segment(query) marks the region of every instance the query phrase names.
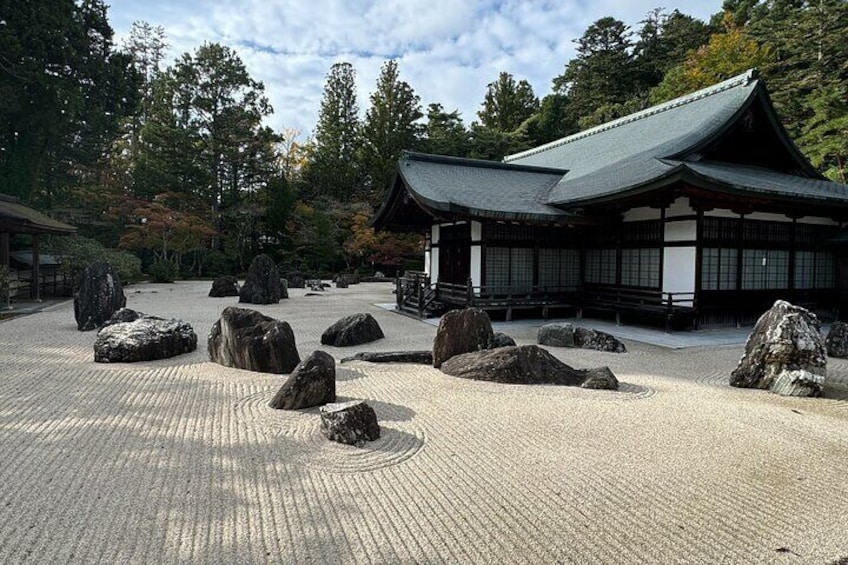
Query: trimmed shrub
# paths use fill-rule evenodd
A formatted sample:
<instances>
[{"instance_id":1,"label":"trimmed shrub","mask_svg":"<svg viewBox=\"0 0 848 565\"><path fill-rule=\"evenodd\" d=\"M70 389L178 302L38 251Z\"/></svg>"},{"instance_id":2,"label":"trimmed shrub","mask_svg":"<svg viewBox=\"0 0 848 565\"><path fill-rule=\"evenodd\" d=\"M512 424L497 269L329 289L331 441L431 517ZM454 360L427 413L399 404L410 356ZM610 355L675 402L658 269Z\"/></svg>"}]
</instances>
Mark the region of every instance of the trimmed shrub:
<instances>
[{"instance_id":1,"label":"trimmed shrub","mask_svg":"<svg viewBox=\"0 0 848 565\"><path fill-rule=\"evenodd\" d=\"M177 278L179 274L179 268L172 262L167 260L157 259L149 268L149 274L153 279L154 282L161 283L173 283Z\"/></svg>"}]
</instances>

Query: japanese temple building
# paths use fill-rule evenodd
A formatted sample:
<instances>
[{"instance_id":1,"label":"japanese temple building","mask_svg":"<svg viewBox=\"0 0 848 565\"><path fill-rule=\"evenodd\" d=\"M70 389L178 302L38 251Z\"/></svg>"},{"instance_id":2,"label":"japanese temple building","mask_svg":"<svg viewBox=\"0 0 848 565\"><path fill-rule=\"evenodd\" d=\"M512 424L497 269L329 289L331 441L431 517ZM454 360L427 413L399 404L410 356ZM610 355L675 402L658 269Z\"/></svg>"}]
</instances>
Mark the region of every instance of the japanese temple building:
<instances>
[{"instance_id":1,"label":"japanese temple building","mask_svg":"<svg viewBox=\"0 0 848 565\"><path fill-rule=\"evenodd\" d=\"M31 298L39 301L45 293L55 294L58 286L64 286L64 277L58 269L54 259L49 257L49 268L43 270L40 250L41 236L56 235L60 236L71 235L77 231L75 227L50 217L45 214L23 204L18 198L0 193L0 266L23 266L23 269L12 269L15 285L13 291L17 299ZM19 234L31 235L30 249L18 254L10 252L10 238ZM22 286L25 290L25 295L18 294L18 289Z\"/></svg>"},{"instance_id":2,"label":"japanese temple building","mask_svg":"<svg viewBox=\"0 0 848 565\"><path fill-rule=\"evenodd\" d=\"M825 179L795 146L781 125L763 82L751 70L713 86L495 162L406 152L398 162L397 174L372 224L379 229L420 232L426 237L425 271L415 284L399 289L399 305L425 314L434 304L455 307L474 305L511 314L515 308L539 308L545 316L551 308L572 308L583 314L662 320L668 327L750 323L778 297L808 307L827 318L848 310L848 256L840 245L848 216L848 186Z\"/></svg>"}]
</instances>

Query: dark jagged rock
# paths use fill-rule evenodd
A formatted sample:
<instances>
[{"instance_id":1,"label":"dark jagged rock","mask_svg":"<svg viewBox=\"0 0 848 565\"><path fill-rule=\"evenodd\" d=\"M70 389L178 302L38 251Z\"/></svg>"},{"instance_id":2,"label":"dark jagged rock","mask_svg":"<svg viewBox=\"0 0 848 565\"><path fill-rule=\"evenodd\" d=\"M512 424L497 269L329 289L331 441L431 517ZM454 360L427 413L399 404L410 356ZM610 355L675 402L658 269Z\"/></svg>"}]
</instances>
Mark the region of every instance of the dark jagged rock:
<instances>
[{"instance_id":1,"label":"dark jagged rock","mask_svg":"<svg viewBox=\"0 0 848 565\"><path fill-rule=\"evenodd\" d=\"M275 304L279 302L281 295L280 276L275 263L268 255L261 254L254 258L249 268L246 280L239 292L239 302L255 304Z\"/></svg>"},{"instance_id":2,"label":"dark jagged rock","mask_svg":"<svg viewBox=\"0 0 848 565\"><path fill-rule=\"evenodd\" d=\"M821 324L817 317L805 309L778 299L759 319L746 342L745 351L738 365L731 375L730 385L737 387L768 389L783 396L817 396L821 394L827 373L826 368L827 358L825 344L820 331Z\"/></svg>"},{"instance_id":3,"label":"dark jagged rock","mask_svg":"<svg viewBox=\"0 0 848 565\"><path fill-rule=\"evenodd\" d=\"M593 389L618 390L619 386L619 382L612 371L607 366L597 368L579 370L583 374L585 378L581 386L582 388Z\"/></svg>"},{"instance_id":4,"label":"dark jagged rock","mask_svg":"<svg viewBox=\"0 0 848 565\"><path fill-rule=\"evenodd\" d=\"M331 326L322 334L321 344L342 347L365 344L385 337L379 325L372 315L360 313L348 316L339 320Z\"/></svg>"},{"instance_id":5,"label":"dark jagged rock","mask_svg":"<svg viewBox=\"0 0 848 565\"><path fill-rule=\"evenodd\" d=\"M574 347L574 328L572 324L568 323L554 323L541 326L538 331L537 338L537 343L541 345L560 347Z\"/></svg>"},{"instance_id":6,"label":"dark jagged rock","mask_svg":"<svg viewBox=\"0 0 848 565\"><path fill-rule=\"evenodd\" d=\"M336 288L348 288L348 283L344 277L340 275L335 282Z\"/></svg>"},{"instance_id":7,"label":"dark jagged rock","mask_svg":"<svg viewBox=\"0 0 848 565\"><path fill-rule=\"evenodd\" d=\"M848 324L841 322L836 322L832 324L825 341L827 352L829 356L839 358L848 358Z\"/></svg>"},{"instance_id":8,"label":"dark jagged rock","mask_svg":"<svg viewBox=\"0 0 848 565\"><path fill-rule=\"evenodd\" d=\"M363 361L375 363L401 363L422 364L431 365L433 361L433 356L432 351L401 351L399 352L360 352L351 357L343 358L340 363L345 363L351 361Z\"/></svg>"},{"instance_id":9,"label":"dark jagged rock","mask_svg":"<svg viewBox=\"0 0 848 565\"><path fill-rule=\"evenodd\" d=\"M280 299L289 299L288 288L288 284L286 280L281 278L280 283L280 291L281 289Z\"/></svg>"},{"instance_id":10,"label":"dark jagged rock","mask_svg":"<svg viewBox=\"0 0 848 565\"><path fill-rule=\"evenodd\" d=\"M222 275L213 279L212 287L208 295L210 297L224 297L239 296L239 286L237 277L230 275Z\"/></svg>"},{"instance_id":11,"label":"dark jagged rock","mask_svg":"<svg viewBox=\"0 0 848 565\"><path fill-rule=\"evenodd\" d=\"M490 319L486 312L477 308L469 308L461 310L455 310L448 312L441 318L433 346L433 363L435 368L440 368L442 364L453 356L486 349L493 338L493 332Z\"/></svg>"},{"instance_id":12,"label":"dark jagged rock","mask_svg":"<svg viewBox=\"0 0 848 565\"><path fill-rule=\"evenodd\" d=\"M129 321L117 321L113 319L98 332L94 347L94 358L96 362L108 363L113 362L135 362L169 358L196 350L198 337L189 323L176 319L165 319L153 316L140 315L130 320L132 314L140 314L131 310L123 309L118 312Z\"/></svg>"},{"instance_id":13,"label":"dark jagged rock","mask_svg":"<svg viewBox=\"0 0 848 565\"><path fill-rule=\"evenodd\" d=\"M335 402L336 398L335 367L335 361L330 355L322 351L314 351L295 368L285 383L276 394L270 403L270 407L277 409L284 409L291 410L307 408Z\"/></svg>"},{"instance_id":14,"label":"dark jagged rock","mask_svg":"<svg viewBox=\"0 0 848 565\"><path fill-rule=\"evenodd\" d=\"M560 361L547 351L534 344L524 346L512 346L480 351L453 356L442 364L441 370L449 375L471 379L513 384L556 384L570 386L579 386L584 382L586 375Z\"/></svg>"},{"instance_id":15,"label":"dark jagged rock","mask_svg":"<svg viewBox=\"0 0 848 565\"><path fill-rule=\"evenodd\" d=\"M297 288L301 289L305 288L305 278L303 274L299 273L289 273L286 277L287 282L289 288Z\"/></svg>"},{"instance_id":16,"label":"dark jagged rock","mask_svg":"<svg viewBox=\"0 0 848 565\"><path fill-rule=\"evenodd\" d=\"M380 430L375 411L363 401L355 401L327 404L319 409L322 431L328 439L341 443L360 447L364 445L366 441L373 441L380 438Z\"/></svg>"},{"instance_id":17,"label":"dark jagged rock","mask_svg":"<svg viewBox=\"0 0 848 565\"><path fill-rule=\"evenodd\" d=\"M235 307L227 307L222 313L220 318L213 326L208 339L208 352L212 361L227 366L254 371L280 374L291 372L300 362L293 332L289 324L263 315L257 311Z\"/></svg>"},{"instance_id":18,"label":"dark jagged rock","mask_svg":"<svg viewBox=\"0 0 848 565\"><path fill-rule=\"evenodd\" d=\"M118 310L104 323L102 327L106 327L114 324L126 322L131 322L146 316L144 313L128 308L122 308Z\"/></svg>"},{"instance_id":19,"label":"dark jagged rock","mask_svg":"<svg viewBox=\"0 0 848 565\"><path fill-rule=\"evenodd\" d=\"M574 347L608 352L621 353L625 353L626 349L625 345L612 335L601 331L580 327L576 327L573 336Z\"/></svg>"},{"instance_id":20,"label":"dark jagged rock","mask_svg":"<svg viewBox=\"0 0 848 565\"><path fill-rule=\"evenodd\" d=\"M494 332L491 340L488 346L488 349L499 348L497 347L515 346L516 343L513 338L502 332Z\"/></svg>"},{"instance_id":21,"label":"dark jagged rock","mask_svg":"<svg viewBox=\"0 0 848 565\"><path fill-rule=\"evenodd\" d=\"M88 331L99 327L111 317L113 313L126 305L126 300L118 274L110 264L105 262L98 262L87 267L82 274L80 286L74 295L74 313L79 331Z\"/></svg>"}]
</instances>

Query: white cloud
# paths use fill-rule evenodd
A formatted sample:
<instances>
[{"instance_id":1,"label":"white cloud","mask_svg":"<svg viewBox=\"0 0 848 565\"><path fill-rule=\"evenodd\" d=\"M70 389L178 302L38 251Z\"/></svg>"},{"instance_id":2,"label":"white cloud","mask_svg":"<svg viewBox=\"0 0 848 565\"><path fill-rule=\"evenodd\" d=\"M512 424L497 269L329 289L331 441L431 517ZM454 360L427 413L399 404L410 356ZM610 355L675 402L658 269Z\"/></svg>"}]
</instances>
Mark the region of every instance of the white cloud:
<instances>
[{"instance_id":1,"label":"white cloud","mask_svg":"<svg viewBox=\"0 0 848 565\"><path fill-rule=\"evenodd\" d=\"M467 124L475 119L487 85L502 71L512 72L519 79L527 79L540 97L549 92L551 81L574 55L574 42L594 20L611 15L634 27L658 3L654 0L245 0L236 3L225 0L147 0L112 0L109 16L119 42L127 34L133 21L142 20L165 28L173 57L196 48L204 42L219 42L236 49L253 77L263 82L276 113L270 121L273 128L294 127L309 135L317 118L326 73L335 61L349 61L356 67L359 102L363 116L384 59L398 58L402 77L416 90L424 105L439 101L447 110L459 109ZM704 19L721 8L721 0L691 0L667 7Z\"/></svg>"}]
</instances>

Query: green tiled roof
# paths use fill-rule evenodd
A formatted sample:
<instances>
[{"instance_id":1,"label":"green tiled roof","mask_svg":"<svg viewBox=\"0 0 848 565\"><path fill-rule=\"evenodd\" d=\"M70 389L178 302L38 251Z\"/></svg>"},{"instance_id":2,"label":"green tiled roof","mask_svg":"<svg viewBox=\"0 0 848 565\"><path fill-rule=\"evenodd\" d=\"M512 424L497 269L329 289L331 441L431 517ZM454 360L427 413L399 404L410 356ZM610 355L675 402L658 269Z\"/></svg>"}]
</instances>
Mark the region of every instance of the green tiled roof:
<instances>
[{"instance_id":1,"label":"green tiled roof","mask_svg":"<svg viewBox=\"0 0 848 565\"><path fill-rule=\"evenodd\" d=\"M569 172L551 191L548 198L550 204L568 204L623 191L629 187L638 186L669 173L673 166L657 159L670 157L694 147L720 130L743 108L755 92L758 82L754 73L750 71L713 86L527 151L509 156L504 160L510 163L543 166L568 166Z\"/></svg>"},{"instance_id":2,"label":"green tiled roof","mask_svg":"<svg viewBox=\"0 0 848 565\"><path fill-rule=\"evenodd\" d=\"M494 219L578 222L580 211L593 203L610 202L631 195L682 182L705 189L738 195L765 196L777 200L848 207L848 186L829 181L820 176L789 139L778 120L765 89L752 70L731 79L668 102L524 152L509 156L502 163L410 153L404 155L398 163L398 179L374 222L385 225L403 223L397 204L407 195L432 217L459 215ZM746 164L709 161L711 150L750 108L764 113L776 146L785 148L786 170L782 172Z\"/></svg>"},{"instance_id":3,"label":"green tiled roof","mask_svg":"<svg viewBox=\"0 0 848 565\"><path fill-rule=\"evenodd\" d=\"M827 180L810 178L782 173L758 167L704 161L680 163L695 176L690 178L695 182L700 178L720 184L730 189L750 193L757 193L777 198L814 201L843 205L848 204L848 185Z\"/></svg>"},{"instance_id":4,"label":"green tiled roof","mask_svg":"<svg viewBox=\"0 0 848 565\"><path fill-rule=\"evenodd\" d=\"M438 156L407 152L403 155L398 166L398 173L413 198L421 205L434 211L461 214L483 218L513 220L551 220L562 219L565 215L563 211L548 205L546 201L549 191L563 176L567 171L560 169L499 163L489 161Z\"/></svg>"}]
</instances>

